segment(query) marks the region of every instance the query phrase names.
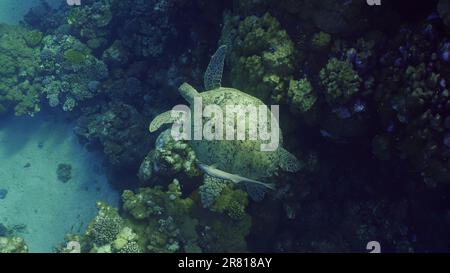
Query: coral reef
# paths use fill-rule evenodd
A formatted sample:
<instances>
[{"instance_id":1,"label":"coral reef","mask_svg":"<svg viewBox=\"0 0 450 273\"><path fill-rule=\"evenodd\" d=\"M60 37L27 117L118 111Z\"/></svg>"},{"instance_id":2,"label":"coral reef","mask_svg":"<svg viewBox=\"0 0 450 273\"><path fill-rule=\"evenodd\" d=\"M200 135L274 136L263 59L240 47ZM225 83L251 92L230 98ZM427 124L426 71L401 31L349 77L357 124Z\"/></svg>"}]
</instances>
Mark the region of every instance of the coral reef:
<instances>
[{"instance_id":1,"label":"coral reef","mask_svg":"<svg viewBox=\"0 0 450 273\"><path fill-rule=\"evenodd\" d=\"M19 237L0 237L0 253L26 253L28 252L28 248L23 239Z\"/></svg>"},{"instance_id":2,"label":"coral reef","mask_svg":"<svg viewBox=\"0 0 450 273\"><path fill-rule=\"evenodd\" d=\"M142 220L146 222L143 236L141 236L147 252L177 252L187 245L191 246L196 244L197 237L196 230L197 221L190 216L189 213L193 205L193 200L189 198L182 198L180 185L178 181L174 180L168 187L167 193L158 188L142 188L136 194L130 191L123 191L124 210L131 215L133 221Z\"/></svg>"},{"instance_id":3,"label":"coral reef","mask_svg":"<svg viewBox=\"0 0 450 273\"><path fill-rule=\"evenodd\" d=\"M69 35L55 36L50 35L43 38L43 47L40 53L40 73L42 73L42 93L48 100L49 106L54 107L61 105L64 111L71 111L81 102L88 99L91 99L101 92L101 81L105 79L108 75L108 69L104 63L92 55L89 48L74 37Z\"/></svg>"},{"instance_id":4,"label":"coral reef","mask_svg":"<svg viewBox=\"0 0 450 273\"><path fill-rule=\"evenodd\" d=\"M446 0L440 0L437 6L437 11L439 14L444 23L447 27L450 27L450 1Z\"/></svg>"},{"instance_id":5,"label":"coral reef","mask_svg":"<svg viewBox=\"0 0 450 273\"><path fill-rule=\"evenodd\" d=\"M158 186L150 188L141 188L134 192L130 190L125 190L122 195L124 212L119 215L118 210L98 201L97 206L99 210L98 214L90 224L84 235L66 235L66 241L79 242L82 252L132 253L145 252L171 253L176 252L201 252L205 251L222 252L246 251L245 237L248 233L251 225L250 216L244 211L247 204L247 198L245 192L228 188L220 195L210 211L204 209L196 203L198 198L194 196L182 198L181 185L175 178L168 186L166 190ZM70 251L67 247L61 247L59 251L64 252Z\"/></svg>"},{"instance_id":6,"label":"coral reef","mask_svg":"<svg viewBox=\"0 0 450 273\"><path fill-rule=\"evenodd\" d=\"M76 33L76 35L82 39L91 49L95 49L105 45L107 42L107 37L109 33L108 25L111 23L112 17L112 13L111 6L113 1L109 0L95 1L88 1L82 5L71 8L67 17L67 22Z\"/></svg>"},{"instance_id":7,"label":"coral reef","mask_svg":"<svg viewBox=\"0 0 450 273\"><path fill-rule=\"evenodd\" d=\"M78 125L75 130L75 133L86 140L92 143L99 142L105 154L112 165L125 167L136 166L143 160L150 146L152 139L147 133L147 127L145 118L132 106L115 102L111 102L101 106L86 109L86 112L78 120Z\"/></svg>"},{"instance_id":8,"label":"coral reef","mask_svg":"<svg viewBox=\"0 0 450 273\"><path fill-rule=\"evenodd\" d=\"M66 164L62 163L60 164L58 164L57 171L56 170L58 180L64 183L68 182L72 177L72 167L70 164Z\"/></svg>"},{"instance_id":9,"label":"coral reef","mask_svg":"<svg viewBox=\"0 0 450 273\"><path fill-rule=\"evenodd\" d=\"M229 51L229 61L231 68L231 85L235 88L242 90L265 101L272 101L278 103L283 102L286 96L290 80L292 79L296 60L294 45L286 31L280 25L276 18L267 13L261 17L251 16L241 20L237 17L229 15L224 17L224 26L221 40L221 44L228 45Z\"/></svg>"},{"instance_id":10,"label":"coral reef","mask_svg":"<svg viewBox=\"0 0 450 273\"><path fill-rule=\"evenodd\" d=\"M21 27L0 25L0 58L2 65L0 69L1 82L0 83L0 113L13 110L16 115L20 115L27 114L32 115L40 110L39 100L40 82L34 78L39 68L39 50L36 46L41 42L36 36L42 35L34 31L29 31Z\"/></svg>"},{"instance_id":11,"label":"coral reef","mask_svg":"<svg viewBox=\"0 0 450 273\"><path fill-rule=\"evenodd\" d=\"M83 249L87 250L94 253L138 253L142 251L137 242L138 238L136 233L134 233L132 229L126 225L124 221L118 213L117 210L103 203L99 202L98 201L97 206L99 210L98 214L86 231L85 238L76 241L84 242L81 245Z\"/></svg>"},{"instance_id":12,"label":"coral reef","mask_svg":"<svg viewBox=\"0 0 450 273\"><path fill-rule=\"evenodd\" d=\"M357 73L353 70L352 65L345 61L340 61L334 58L332 58L320 72L320 76L321 84L325 89L325 93L324 95L327 102L331 105L335 105L344 104L350 100L359 90L361 80Z\"/></svg>"},{"instance_id":13,"label":"coral reef","mask_svg":"<svg viewBox=\"0 0 450 273\"><path fill-rule=\"evenodd\" d=\"M220 193L217 197L214 203L210 206L210 210L216 212L225 214L231 218L236 220L240 220L246 216L245 209L248 203L248 198L246 192L238 189L233 189L229 187L225 187Z\"/></svg>"},{"instance_id":14,"label":"coral reef","mask_svg":"<svg viewBox=\"0 0 450 273\"><path fill-rule=\"evenodd\" d=\"M92 238L93 243L99 245L97 246L102 246L108 243L113 241L118 235L122 228L123 223L121 218L118 214L117 210L102 203L98 203L97 206L99 210L99 213L90 225L86 233L86 235Z\"/></svg>"},{"instance_id":15,"label":"coral reef","mask_svg":"<svg viewBox=\"0 0 450 273\"><path fill-rule=\"evenodd\" d=\"M245 210L248 204L248 197L245 191L233 188L233 184L223 180L206 175L204 177L203 183L198 190L203 208L207 208L211 211L224 214L235 220L241 220L245 215Z\"/></svg>"},{"instance_id":16,"label":"coral reef","mask_svg":"<svg viewBox=\"0 0 450 273\"><path fill-rule=\"evenodd\" d=\"M378 94L375 98L380 116L381 125L387 132L385 140L386 145L395 147L396 155L400 157L409 159L420 171L425 183L431 188L443 183L447 184L450 178L450 167L448 163L449 149L445 139L448 128L445 124L445 120L448 116L450 107L448 101L449 93L447 84L450 80L448 76L448 62L445 57L439 54L439 50L445 50L447 41L440 36L431 24L431 30L420 33L407 29L400 33L398 38L392 41L388 50L381 58L382 68L380 83L377 87ZM425 25L419 28L430 28Z\"/></svg>"},{"instance_id":17,"label":"coral reef","mask_svg":"<svg viewBox=\"0 0 450 273\"><path fill-rule=\"evenodd\" d=\"M325 49L326 48L330 46L332 37L331 36L331 35L322 31L319 32L314 34L311 41L311 45L314 49L319 50Z\"/></svg>"},{"instance_id":18,"label":"coral reef","mask_svg":"<svg viewBox=\"0 0 450 273\"><path fill-rule=\"evenodd\" d=\"M227 186L227 182L217 178L207 175L205 175L204 178L203 183L199 188L199 193L201 200L202 206L205 208L210 208L217 200L221 193Z\"/></svg>"}]
</instances>

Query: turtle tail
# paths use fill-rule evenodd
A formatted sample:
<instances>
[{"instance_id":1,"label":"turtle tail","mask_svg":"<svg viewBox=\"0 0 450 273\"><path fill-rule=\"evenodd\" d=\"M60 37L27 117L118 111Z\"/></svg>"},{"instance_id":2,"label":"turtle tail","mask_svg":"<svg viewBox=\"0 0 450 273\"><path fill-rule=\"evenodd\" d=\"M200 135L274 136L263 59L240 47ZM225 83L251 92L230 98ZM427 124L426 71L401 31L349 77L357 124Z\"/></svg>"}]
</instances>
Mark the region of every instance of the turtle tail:
<instances>
[{"instance_id":1,"label":"turtle tail","mask_svg":"<svg viewBox=\"0 0 450 273\"><path fill-rule=\"evenodd\" d=\"M188 103L192 105L194 102L194 98L198 96L199 96L199 94L196 89L189 84L187 83L183 83L179 88L178 90L181 95Z\"/></svg>"},{"instance_id":2,"label":"turtle tail","mask_svg":"<svg viewBox=\"0 0 450 273\"><path fill-rule=\"evenodd\" d=\"M283 148L279 147L280 157L280 165L281 169L285 171L294 173L299 171L303 168L303 164L292 154Z\"/></svg>"}]
</instances>

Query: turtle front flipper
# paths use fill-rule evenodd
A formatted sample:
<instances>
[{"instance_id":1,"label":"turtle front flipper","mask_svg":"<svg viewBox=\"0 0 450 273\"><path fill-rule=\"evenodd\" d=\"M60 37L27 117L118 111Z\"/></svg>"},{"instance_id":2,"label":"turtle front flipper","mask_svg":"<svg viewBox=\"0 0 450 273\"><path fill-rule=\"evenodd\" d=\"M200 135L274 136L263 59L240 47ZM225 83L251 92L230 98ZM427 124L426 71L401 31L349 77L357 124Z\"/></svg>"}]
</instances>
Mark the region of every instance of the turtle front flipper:
<instances>
[{"instance_id":1,"label":"turtle front flipper","mask_svg":"<svg viewBox=\"0 0 450 273\"><path fill-rule=\"evenodd\" d=\"M302 163L293 155L282 147L279 148L280 158L280 162L279 164L281 169L287 172L296 172L300 171L303 167Z\"/></svg>"},{"instance_id":2,"label":"turtle front flipper","mask_svg":"<svg viewBox=\"0 0 450 273\"><path fill-rule=\"evenodd\" d=\"M153 119L149 126L149 130L150 132L154 132L158 130L163 125L172 123L176 120L175 119L172 115L172 110L170 110L160 114Z\"/></svg>"}]
</instances>

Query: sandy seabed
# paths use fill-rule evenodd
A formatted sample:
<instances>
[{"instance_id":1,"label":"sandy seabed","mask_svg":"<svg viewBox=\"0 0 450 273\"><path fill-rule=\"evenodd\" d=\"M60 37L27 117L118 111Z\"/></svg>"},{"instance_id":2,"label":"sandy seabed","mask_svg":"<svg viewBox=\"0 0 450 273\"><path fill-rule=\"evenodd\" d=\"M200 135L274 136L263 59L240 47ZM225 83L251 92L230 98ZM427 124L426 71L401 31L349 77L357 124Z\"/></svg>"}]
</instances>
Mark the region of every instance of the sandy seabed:
<instances>
[{"instance_id":1,"label":"sandy seabed","mask_svg":"<svg viewBox=\"0 0 450 273\"><path fill-rule=\"evenodd\" d=\"M95 205L98 200L117 206L120 194L109 186L102 165L102 159L100 155L89 152L80 144L73 132L73 125L59 118L42 115L34 117L13 117L0 120L0 189L6 189L8 193L4 199L0 199L0 222L8 227L18 227L19 235L25 238L31 252L51 252L54 246L63 242L65 233L81 233L85 231L87 225L93 218L97 211ZM57 175L57 168L60 163L72 165L72 179L65 183L58 180Z\"/></svg>"},{"instance_id":2,"label":"sandy seabed","mask_svg":"<svg viewBox=\"0 0 450 273\"><path fill-rule=\"evenodd\" d=\"M13 24L18 24L31 7L37 6L42 0L0 0L0 23ZM50 5L56 7L62 3L66 3L66 0L46 0Z\"/></svg>"}]
</instances>

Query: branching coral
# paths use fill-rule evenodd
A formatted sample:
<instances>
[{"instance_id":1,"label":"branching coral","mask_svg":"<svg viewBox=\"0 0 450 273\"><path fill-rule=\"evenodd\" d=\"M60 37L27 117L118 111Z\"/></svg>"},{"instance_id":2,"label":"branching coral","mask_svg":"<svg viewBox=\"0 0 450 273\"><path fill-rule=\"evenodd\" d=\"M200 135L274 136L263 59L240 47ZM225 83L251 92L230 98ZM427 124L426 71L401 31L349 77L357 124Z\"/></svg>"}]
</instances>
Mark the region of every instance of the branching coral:
<instances>
[{"instance_id":1,"label":"branching coral","mask_svg":"<svg viewBox=\"0 0 450 273\"><path fill-rule=\"evenodd\" d=\"M298 81L292 79L289 84L288 95L290 102L291 108L293 108L292 111L302 113L310 110L315 104L317 100L317 97L310 82L306 78Z\"/></svg>"},{"instance_id":2,"label":"branching coral","mask_svg":"<svg viewBox=\"0 0 450 273\"><path fill-rule=\"evenodd\" d=\"M99 210L98 214L92 223L90 224L86 233L92 240L97 246L102 246L109 243L115 241L116 237L120 232L123 227L123 222L122 218L118 214L117 210L103 203L99 202L97 206Z\"/></svg>"},{"instance_id":3,"label":"branching coral","mask_svg":"<svg viewBox=\"0 0 450 273\"><path fill-rule=\"evenodd\" d=\"M197 235L195 229L198 222L189 215L193 205L193 200L189 198L182 198L179 182L175 180L169 186L168 191L164 191L160 188L142 188L136 193L129 191L123 192L124 209L131 217L132 221L144 221L145 227L143 231L142 242L146 247L146 251L155 252L176 252L183 246L188 245L192 246L197 241Z\"/></svg>"},{"instance_id":4,"label":"branching coral","mask_svg":"<svg viewBox=\"0 0 450 273\"><path fill-rule=\"evenodd\" d=\"M377 86L377 95L375 99L378 106L378 111L382 125L387 133L384 142L388 145L394 147L393 151L397 151L397 156L408 159L415 164L420 171L425 183L430 187L435 187L441 185L447 185L450 178L449 173L450 167L448 163L449 148L446 136L448 129L444 122L449 115L450 106L448 102L449 95L448 86L449 82L447 60L439 55L439 50L447 43L445 39L431 40L426 31L421 34L406 30L398 34L398 39L391 41L390 49L382 58L381 82Z\"/></svg>"},{"instance_id":5,"label":"branching coral","mask_svg":"<svg viewBox=\"0 0 450 273\"><path fill-rule=\"evenodd\" d=\"M143 251L137 242L138 236L127 224L115 208L109 206L102 202L98 202L97 206L99 210L98 214L88 227L84 237L71 236L68 240L79 242L84 251L100 253L138 253Z\"/></svg>"},{"instance_id":6,"label":"branching coral","mask_svg":"<svg viewBox=\"0 0 450 273\"><path fill-rule=\"evenodd\" d=\"M216 201L225 187L227 187L227 182L217 178L212 177L208 175L205 175L204 178L203 183L199 188L199 194L201 198L201 202L203 207L206 208L210 208Z\"/></svg>"},{"instance_id":7,"label":"branching coral","mask_svg":"<svg viewBox=\"0 0 450 273\"><path fill-rule=\"evenodd\" d=\"M217 197L214 203L210 206L210 210L216 212L225 214L233 219L238 220L243 219L246 215L245 210L248 203L248 197L246 192L239 189L234 189L230 186L223 189Z\"/></svg>"},{"instance_id":8,"label":"branching coral","mask_svg":"<svg viewBox=\"0 0 450 273\"><path fill-rule=\"evenodd\" d=\"M278 103L284 101L287 93L288 85L294 71L295 54L294 49L294 45L287 33L276 19L268 13L261 17L250 16L241 21L236 17L226 16L223 30L221 43L228 45L230 56L229 61L231 65L231 76L232 86L266 101L270 99Z\"/></svg>"},{"instance_id":9,"label":"branching coral","mask_svg":"<svg viewBox=\"0 0 450 273\"><path fill-rule=\"evenodd\" d=\"M345 61L340 61L335 58L331 58L324 68L320 72L320 78L321 84L325 90L325 98L328 103L332 106L343 104L347 102L358 92L360 88L361 80L357 72L353 70L352 65Z\"/></svg>"},{"instance_id":10,"label":"branching coral","mask_svg":"<svg viewBox=\"0 0 450 273\"><path fill-rule=\"evenodd\" d=\"M331 35L322 31L313 35L311 42L311 45L313 49L320 50L329 47L331 43Z\"/></svg>"}]
</instances>

